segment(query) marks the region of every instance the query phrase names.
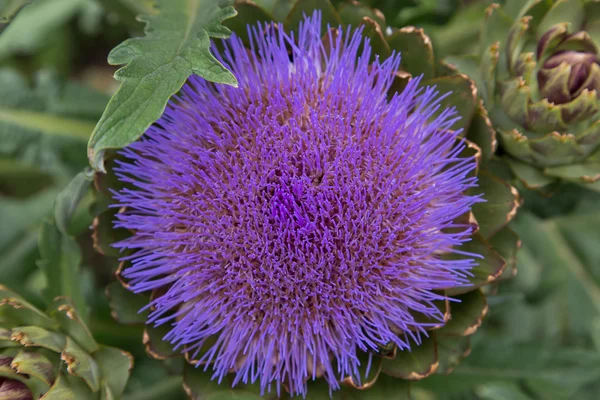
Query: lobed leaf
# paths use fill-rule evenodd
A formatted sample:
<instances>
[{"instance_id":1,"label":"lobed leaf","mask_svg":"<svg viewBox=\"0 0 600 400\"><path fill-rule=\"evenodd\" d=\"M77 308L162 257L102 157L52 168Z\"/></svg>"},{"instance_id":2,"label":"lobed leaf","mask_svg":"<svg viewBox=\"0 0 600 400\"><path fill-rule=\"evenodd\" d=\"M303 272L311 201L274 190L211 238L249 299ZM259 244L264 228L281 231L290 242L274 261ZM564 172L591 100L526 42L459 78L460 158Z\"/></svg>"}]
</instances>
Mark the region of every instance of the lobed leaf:
<instances>
[{"instance_id":1,"label":"lobed leaf","mask_svg":"<svg viewBox=\"0 0 600 400\"><path fill-rule=\"evenodd\" d=\"M195 74L209 81L237 86L236 78L210 53L210 38L227 38L231 32L220 23L227 18L233 17L236 13L230 0L158 0L159 12L155 15L144 15L141 19L147 23L145 37L128 39L112 50L109 56L109 63L113 65L126 65L115 73L115 78L121 82L121 86L112 98L94 131L88 145L88 154L90 162L95 169L104 171L103 154L108 149L121 148L138 139L149 126L158 119L163 112L170 97L178 92L190 75Z\"/></svg>"}]
</instances>

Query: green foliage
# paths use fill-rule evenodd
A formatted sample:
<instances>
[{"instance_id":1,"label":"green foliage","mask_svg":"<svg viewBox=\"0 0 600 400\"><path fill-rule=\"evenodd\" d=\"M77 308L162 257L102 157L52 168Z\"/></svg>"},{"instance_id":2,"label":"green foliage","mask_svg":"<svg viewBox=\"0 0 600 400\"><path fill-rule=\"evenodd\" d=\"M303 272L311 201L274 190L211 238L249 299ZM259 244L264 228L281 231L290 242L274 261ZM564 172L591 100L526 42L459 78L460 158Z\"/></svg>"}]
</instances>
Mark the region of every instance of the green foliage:
<instances>
[{"instance_id":1,"label":"green foliage","mask_svg":"<svg viewBox=\"0 0 600 400\"><path fill-rule=\"evenodd\" d=\"M256 385L240 385L234 390L210 380L210 374L186 364L163 338L169 326L146 327L148 295L133 294L113 278L121 254L111 244L129 234L112 228L117 209L108 209L115 176L96 174L96 196L89 190L91 175L82 171L90 162L97 171L114 166L111 152L136 140L162 113L168 101L193 73L218 84L237 85L235 77L210 54L211 39L228 38L230 29L243 36L246 24L276 19L290 29L315 8L322 10L325 23L362 25L382 59L395 50L403 53L402 70L415 76L424 73L425 82L453 92L442 105L457 105L466 137L480 146L482 162L477 193L484 192L484 201L473 208L480 230L464 248L486 256L473 271L469 285L449 293L460 302L436 305L449 321L414 350L374 364L366 380L382 369L374 388L357 391L346 386L331 397L322 381L310 382L308 400L345 399L384 400L530 400L597 399L600 388L600 195L574 183L583 175L596 182L587 188L600 188L598 158L586 157L585 163L538 168L514 157L501 164L495 157L496 140L510 141L511 122L493 108L502 108L516 119L523 115L519 96L509 98L503 93L524 94L512 87L495 85L495 78L517 61L506 51L493 51L495 40L511 48L514 54L532 52L534 47L518 44L535 37L519 36L523 5L537 5L530 30L542 31L558 22L584 23L586 32L598 43L600 5L592 0L531 1L509 0L485 14L492 0L365 0L361 1L263 0L0 0L0 284L16 288L19 295L0 287L0 358L10 357L10 367L0 367L1 377L21 382L37 397L46 392L45 399L234 399L239 400L278 399L273 391L262 398ZM542 144L542 150L569 146L569 140L530 138ZM510 184L517 186L526 203L507 228L505 215L513 215L520 201ZM412 379L433 374L412 386L387 374ZM524 151L518 139L508 151L518 155ZM131 372L129 357L117 348L127 349L137 361ZM459 75L439 59L450 55L446 60L467 76ZM0 384L0 397L15 398L21 392L3 392ZM123 66L115 74L105 61L111 48L109 64ZM496 123L497 139L489 123L488 110ZM571 4L586 4L586 17ZM561 4L543 19L551 4ZM483 285L498 277L492 288ZM407 82L397 79L397 89ZM486 99L486 111L478 97Z\"/></svg>"},{"instance_id":2,"label":"green foliage","mask_svg":"<svg viewBox=\"0 0 600 400\"><path fill-rule=\"evenodd\" d=\"M91 179L89 172L81 172L71 181L63 191L58 194L54 208L54 218L44 221L40 229L39 244L41 259L38 264L43 271L47 282L46 296L49 301L58 296L68 296L85 319L87 309L79 279L79 270L82 258L81 251L78 244L69 232L69 225L76 211L78 205L87 192Z\"/></svg>"},{"instance_id":3,"label":"green foliage","mask_svg":"<svg viewBox=\"0 0 600 400\"><path fill-rule=\"evenodd\" d=\"M0 36L0 61L17 52L24 53L31 53L39 49L51 39L57 28L65 23L75 16L79 16L82 25L88 33L94 31L98 26L101 9L95 0L37 0L33 2L20 0L8 6L9 14L14 15L14 10L18 9L28 3L34 3L24 7Z\"/></svg>"},{"instance_id":4,"label":"green foliage","mask_svg":"<svg viewBox=\"0 0 600 400\"><path fill-rule=\"evenodd\" d=\"M106 96L82 86L71 82L61 83L53 73L41 71L34 78L35 83L33 87L24 76L12 69L0 69L0 157L13 162L38 168L60 179L63 184L67 182L71 176L85 166L85 153L86 143L94 127L93 122L102 111L107 101Z\"/></svg>"},{"instance_id":5,"label":"green foliage","mask_svg":"<svg viewBox=\"0 0 600 400\"><path fill-rule=\"evenodd\" d=\"M0 28L0 33L5 26L9 23L22 8L29 4L32 0L2 0L0 3Z\"/></svg>"},{"instance_id":6,"label":"green foliage","mask_svg":"<svg viewBox=\"0 0 600 400\"><path fill-rule=\"evenodd\" d=\"M105 112L96 126L89 143L89 156L92 166L96 169L103 170L103 156L106 149L121 148L135 140L162 114L169 98L179 90L190 75L195 74L213 82L237 85L236 78L210 53L210 37L225 38L229 35L230 31L220 23L236 14L230 2L215 2L211 0L160 0L158 4L159 12L154 15L145 15L143 20L147 22L146 37L129 39L111 51L108 62L113 65L127 65L116 73L115 78L121 82L121 86L109 103Z\"/></svg>"},{"instance_id":7,"label":"green foliage","mask_svg":"<svg viewBox=\"0 0 600 400\"><path fill-rule=\"evenodd\" d=\"M120 398L128 380L133 361L130 354L117 348L101 345L95 340L87 325L83 321L72 303L67 298L58 297L52 301L47 313L42 312L19 295L0 285L0 352L3 363L0 372L2 378L21 382L25 384L30 397L17 397L21 398L44 398L61 400L65 399L98 400ZM7 393L6 385L1 385L0 396L7 399L17 398L13 393Z\"/></svg>"}]
</instances>

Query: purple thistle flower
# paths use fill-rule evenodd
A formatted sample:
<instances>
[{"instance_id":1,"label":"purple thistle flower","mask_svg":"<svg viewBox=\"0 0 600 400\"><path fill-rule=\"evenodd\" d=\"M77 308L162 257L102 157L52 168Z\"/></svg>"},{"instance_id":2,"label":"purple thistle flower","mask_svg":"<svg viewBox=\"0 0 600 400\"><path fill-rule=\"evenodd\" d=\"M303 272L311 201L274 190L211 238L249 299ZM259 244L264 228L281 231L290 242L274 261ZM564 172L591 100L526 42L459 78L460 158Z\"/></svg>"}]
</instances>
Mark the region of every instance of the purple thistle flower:
<instances>
[{"instance_id":1,"label":"purple thistle flower","mask_svg":"<svg viewBox=\"0 0 600 400\"><path fill-rule=\"evenodd\" d=\"M218 57L231 68L239 82L239 88L213 84L193 76L142 139L120 152L129 159L116 168L120 180L132 186L116 193L117 207L125 207L115 226L134 230L134 235L116 246L135 251L124 259L132 263L124 272L134 292L164 289L151 303L150 323L172 326L165 339L195 358L219 380L234 371L233 384L259 382L263 390L285 386L293 394L306 394L306 381L323 375L333 390L345 376L358 376L358 355L391 343L405 350L431 326L444 320L434 301L446 298L435 290L464 285L474 262L472 253L453 261L442 257L467 240L472 234L471 227L453 222L479 199L463 193L476 185L474 158L460 158L461 149L451 128L457 119L454 108L439 112L441 98L435 88L419 88L420 78L412 79L404 91L388 99L387 94L400 61L399 54L370 64L370 47L358 30L329 36L330 49L323 45L319 15L306 19L295 35L274 27L252 28L250 52L236 36L225 42L225 51ZM427 314L432 323L416 322L414 313Z\"/></svg>"}]
</instances>

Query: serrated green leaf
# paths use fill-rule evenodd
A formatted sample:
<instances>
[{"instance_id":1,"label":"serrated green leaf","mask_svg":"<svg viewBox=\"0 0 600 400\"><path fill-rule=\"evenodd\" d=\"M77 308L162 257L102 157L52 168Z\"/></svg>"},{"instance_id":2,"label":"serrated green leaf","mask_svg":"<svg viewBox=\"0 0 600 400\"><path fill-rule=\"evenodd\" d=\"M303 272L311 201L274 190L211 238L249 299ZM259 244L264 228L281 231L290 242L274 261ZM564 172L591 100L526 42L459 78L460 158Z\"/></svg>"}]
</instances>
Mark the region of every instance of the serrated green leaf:
<instances>
[{"instance_id":1,"label":"serrated green leaf","mask_svg":"<svg viewBox=\"0 0 600 400\"><path fill-rule=\"evenodd\" d=\"M94 169L103 170L103 155L105 150L112 148L122 148L140 137L149 126L160 117L170 97L180 89L190 75L195 74L213 82L237 86L236 78L210 53L210 38L227 38L231 32L220 22L235 15L235 10L232 6L233 1L225 0L217 3L211 0L158 0L159 13L155 15L146 15L142 18L147 24L145 37L129 39L111 51L108 62L113 65L127 65L115 73L115 78L121 82L121 86L110 101L105 112L98 123L93 133L88 146L88 156Z\"/></svg>"}]
</instances>

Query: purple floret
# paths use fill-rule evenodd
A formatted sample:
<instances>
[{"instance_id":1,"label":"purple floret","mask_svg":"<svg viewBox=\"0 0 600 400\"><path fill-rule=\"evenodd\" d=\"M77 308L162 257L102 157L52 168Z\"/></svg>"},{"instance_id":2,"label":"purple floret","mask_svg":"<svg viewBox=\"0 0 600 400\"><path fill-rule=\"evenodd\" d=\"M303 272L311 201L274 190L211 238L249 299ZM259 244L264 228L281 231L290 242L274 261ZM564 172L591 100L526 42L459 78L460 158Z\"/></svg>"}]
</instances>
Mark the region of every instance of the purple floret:
<instances>
[{"instance_id":1,"label":"purple floret","mask_svg":"<svg viewBox=\"0 0 600 400\"><path fill-rule=\"evenodd\" d=\"M306 395L306 382L321 375L334 390L344 376L358 376L358 354L391 343L405 350L432 325L443 322L443 314L432 302L444 298L439 290L466 284L474 254L450 260L442 257L470 238L473 228L453 222L479 200L464 191L476 185L474 157L462 158L452 125L458 118L453 108L440 111L440 94L433 88L420 88L420 78L412 79L404 91L389 98L387 94L400 63L399 54L370 64L371 49L358 30L334 34L321 32L319 16L306 19L294 35L272 26L252 29L250 52L236 36L225 42L225 51L217 55L233 72L239 82L239 88L213 84L192 76L156 123L141 138L120 153L128 159L116 168L119 179L133 188L120 190L115 197L119 207L126 207L114 226L131 230L135 233L116 247L133 250L125 259L132 264L123 272L135 293L163 288L153 300L149 323L170 325L166 339L198 361L218 379L233 371L233 384L258 382L263 390L285 386L290 393ZM430 316L429 324L415 321L416 312ZM327 48L321 39L329 34Z\"/></svg>"}]
</instances>

